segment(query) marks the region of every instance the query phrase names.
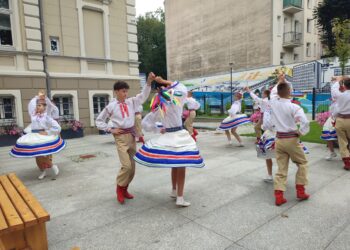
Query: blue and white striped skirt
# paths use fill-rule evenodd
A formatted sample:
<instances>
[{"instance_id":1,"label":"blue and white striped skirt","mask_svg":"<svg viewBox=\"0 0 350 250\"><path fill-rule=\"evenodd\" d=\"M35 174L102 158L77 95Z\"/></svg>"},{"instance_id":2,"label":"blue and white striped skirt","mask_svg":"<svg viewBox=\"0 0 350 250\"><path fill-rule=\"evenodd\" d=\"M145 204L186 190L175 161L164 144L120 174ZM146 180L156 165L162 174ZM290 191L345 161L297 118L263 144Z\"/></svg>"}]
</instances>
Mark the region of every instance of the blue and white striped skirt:
<instances>
[{"instance_id":1,"label":"blue and white striped skirt","mask_svg":"<svg viewBox=\"0 0 350 250\"><path fill-rule=\"evenodd\" d=\"M337 140L337 136L335 127L333 126L334 120L333 121L332 117L329 117L325 123L323 127L321 138L322 140L329 141Z\"/></svg>"},{"instance_id":2,"label":"blue and white striped skirt","mask_svg":"<svg viewBox=\"0 0 350 250\"><path fill-rule=\"evenodd\" d=\"M40 156L45 156L54 154L59 152L65 148L66 144L64 140L60 136L50 135L41 135L38 133L29 133L24 135L18 139L15 145L10 152L10 156L21 158L28 158Z\"/></svg>"},{"instance_id":3,"label":"blue and white striped skirt","mask_svg":"<svg viewBox=\"0 0 350 250\"><path fill-rule=\"evenodd\" d=\"M245 124L251 123L250 119L248 118L246 114L238 114L233 117L230 116L224 119L221 123L218 129L223 131L232 129Z\"/></svg>"},{"instance_id":4,"label":"blue and white striped skirt","mask_svg":"<svg viewBox=\"0 0 350 250\"><path fill-rule=\"evenodd\" d=\"M196 143L186 130L182 130L174 132L168 132L157 137L147 141L139 150L134 157L135 161L142 165L149 167L160 168L171 168L188 167L201 168L205 165L203 160L197 147Z\"/></svg>"}]
</instances>

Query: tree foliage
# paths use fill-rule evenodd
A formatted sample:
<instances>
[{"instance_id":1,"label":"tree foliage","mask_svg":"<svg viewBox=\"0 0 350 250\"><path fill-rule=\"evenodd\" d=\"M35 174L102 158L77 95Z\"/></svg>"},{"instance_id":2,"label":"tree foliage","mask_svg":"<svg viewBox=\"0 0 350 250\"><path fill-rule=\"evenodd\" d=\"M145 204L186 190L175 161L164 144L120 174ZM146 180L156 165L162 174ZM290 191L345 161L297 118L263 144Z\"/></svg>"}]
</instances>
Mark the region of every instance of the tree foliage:
<instances>
[{"instance_id":1,"label":"tree foliage","mask_svg":"<svg viewBox=\"0 0 350 250\"><path fill-rule=\"evenodd\" d=\"M350 19L342 21L338 19L334 19L332 24L333 28L332 30L335 40L335 53L339 58L340 66L342 70L342 75L344 75L347 62L350 58Z\"/></svg>"},{"instance_id":2,"label":"tree foliage","mask_svg":"<svg viewBox=\"0 0 350 250\"><path fill-rule=\"evenodd\" d=\"M144 15L137 18L138 40L138 45L140 65L140 72L145 73L153 72L157 75L167 78L166 59L166 52L165 29L165 15L163 10L160 7L157 11L153 12L149 12Z\"/></svg>"},{"instance_id":3,"label":"tree foliage","mask_svg":"<svg viewBox=\"0 0 350 250\"><path fill-rule=\"evenodd\" d=\"M320 3L318 7L314 11L314 18L317 19L317 23L322 35L321 36L322 43L327 46L328 50L328 56L332 56L336 55L335 48L336 42L332 30L333 29L332 24L334 19L337 18L341 21L343 21L350 18L350 0L325 0Z\"/></svg>"}]
</instances>

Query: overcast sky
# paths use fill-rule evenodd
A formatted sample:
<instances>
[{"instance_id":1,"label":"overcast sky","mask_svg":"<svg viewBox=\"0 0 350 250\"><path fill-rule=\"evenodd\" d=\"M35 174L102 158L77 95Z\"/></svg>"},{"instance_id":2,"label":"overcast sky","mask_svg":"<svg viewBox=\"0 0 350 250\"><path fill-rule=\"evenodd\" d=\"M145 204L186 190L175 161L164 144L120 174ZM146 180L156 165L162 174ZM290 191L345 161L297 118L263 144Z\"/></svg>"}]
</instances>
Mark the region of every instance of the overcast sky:
<instances>
[{"instance_id":1,"label":"overcast sky","mask_svg":"<svg viewBox=\"0 0 350 250\"><path fill-rule=\"evenodd\" d=\"M157 8L162 7L164 10L164 0L136 0L136 16L142 15L146 13L146 12L155 11Z\"/></svg>"}]
</instances>

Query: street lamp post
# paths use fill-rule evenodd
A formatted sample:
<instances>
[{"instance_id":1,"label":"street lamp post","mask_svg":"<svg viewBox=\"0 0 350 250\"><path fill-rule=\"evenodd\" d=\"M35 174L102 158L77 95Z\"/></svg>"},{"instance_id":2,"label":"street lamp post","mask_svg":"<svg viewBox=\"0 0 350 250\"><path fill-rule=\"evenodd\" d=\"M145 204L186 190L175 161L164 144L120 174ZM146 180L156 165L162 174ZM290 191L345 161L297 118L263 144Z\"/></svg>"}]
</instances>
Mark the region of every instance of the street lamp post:
<instances>
[{"instance_id":1,"label":"street lamp post","mask_svg":"<svg viewBox=\"0 0 350 250\"><path fill-rule=\"evenodd\" d=\"M233 83L232 79L233 69L233 63L231 63L233 62L229 63L230 67L230 86L231 100L231 106L233 102L232 90L233 92Z\"/></svg>"}]
</instances>

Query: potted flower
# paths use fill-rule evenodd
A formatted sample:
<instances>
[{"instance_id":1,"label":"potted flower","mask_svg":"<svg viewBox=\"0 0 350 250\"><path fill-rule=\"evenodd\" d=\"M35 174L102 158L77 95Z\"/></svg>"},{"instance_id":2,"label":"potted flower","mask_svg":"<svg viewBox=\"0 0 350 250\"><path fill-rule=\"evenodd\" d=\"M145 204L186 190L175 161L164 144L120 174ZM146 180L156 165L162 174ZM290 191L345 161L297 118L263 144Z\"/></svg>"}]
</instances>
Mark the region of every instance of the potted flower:
<instances>
[{"instance_id":1,"label":"potted flower","mask_svg":"<svg viewBox=\"0 0 350 250\"><path fill-rule=\"evenodd\" d=\"M17 140L23 133L23 129L19 128L16 124L10 124L12 125L2 126L0 128L0 147L3 146L10 146L15 145Z\"/></svg>"},{"instance_id":2,"label":"potted flower","mask_svg":"<svg viewBox=\"0 0 350 250\"><path fill-rule=\"evenodd\" d=\"M62 129L61 132L61 136L63 139L67 139L80 138L84 136L83 129L83 124L80 122L76 120L65 120L60 122L60 125Z\"/></svg>"}]
</instances>

